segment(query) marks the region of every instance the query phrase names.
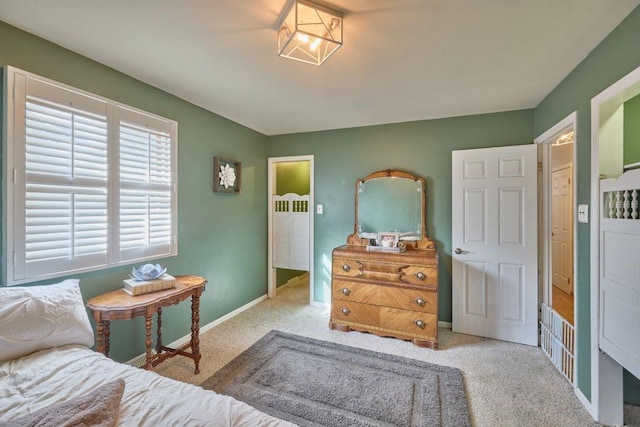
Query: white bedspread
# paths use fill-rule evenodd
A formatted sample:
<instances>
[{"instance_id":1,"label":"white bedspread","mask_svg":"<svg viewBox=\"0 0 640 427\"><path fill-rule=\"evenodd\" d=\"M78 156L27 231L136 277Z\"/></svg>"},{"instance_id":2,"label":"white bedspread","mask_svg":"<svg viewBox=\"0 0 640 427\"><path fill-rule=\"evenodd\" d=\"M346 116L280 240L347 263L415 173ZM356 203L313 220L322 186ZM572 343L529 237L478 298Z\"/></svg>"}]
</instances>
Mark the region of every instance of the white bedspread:
<instances>
[{"instance_id":1,"label":"white bedspread","mask_svg":"<svg viewBox=\"0 0 640 427\"><path fill-rule=\"evenodd\" d=\"M81 346L64 346L34 353L15 360L0 363L0 423L20 417L30 412L66 401L70 398L83 395L118 377L125 380L126 385L120 408L119 424L123 426L292 426L292 424L264 414L244 403L199 387L166 378L154 373L115 362L98 353Z\"/></svg>"}]
</instances>

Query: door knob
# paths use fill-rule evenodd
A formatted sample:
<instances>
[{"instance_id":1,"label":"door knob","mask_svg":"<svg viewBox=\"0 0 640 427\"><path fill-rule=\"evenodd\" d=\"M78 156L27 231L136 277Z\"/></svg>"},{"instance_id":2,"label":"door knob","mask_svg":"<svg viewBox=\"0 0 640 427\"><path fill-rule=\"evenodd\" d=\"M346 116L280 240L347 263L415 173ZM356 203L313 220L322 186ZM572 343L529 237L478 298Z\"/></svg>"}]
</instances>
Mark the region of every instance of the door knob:
<instances>
[{"instance_id":1,"label":"door knob","mask_svg":"<svg viewBox=\"0 0 640 427\"><path fill-rule=\"evenodd\" d=\"M456 254L462 254L464 251L460 248L456 248L455 251Z\"/></svg>"}]
</instances>

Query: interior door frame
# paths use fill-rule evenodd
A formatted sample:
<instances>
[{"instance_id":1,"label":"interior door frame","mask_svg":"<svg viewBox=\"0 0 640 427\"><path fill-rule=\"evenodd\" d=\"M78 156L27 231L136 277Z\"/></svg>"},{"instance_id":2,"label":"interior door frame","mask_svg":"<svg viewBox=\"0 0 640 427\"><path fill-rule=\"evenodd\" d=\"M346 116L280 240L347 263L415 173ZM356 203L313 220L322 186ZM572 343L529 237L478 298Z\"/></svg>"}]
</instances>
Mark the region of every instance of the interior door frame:
<instances>
[{"instance_id":1,"label":"interior door frame","mask_svg":"<svg viewBox=\"0 0 640 427\"><path fill-rule=\"evenodd\" d=\"M572 170L573 196L572 201L574 212L572 216L573 237L573 248L574 308L576 303L578 290L576 285L577 279L576 274L577 244L576 237L577 217L574 210L577 205L576 177L577 173L576 160L576 148L578 139L577 128L577 113L575 111L533 140L534 144L539 144L542 153L538 160L542 162L542 183L541 202L539 206L541 229L539 243L542 252L540 262L541 271L542 301L547 305L551 306L552 274L551 266L552 246L551 232L552 228L551 220L552 198L552 171L551 144L561 135L573 129L574 139L572 157ZM577 334L576 309L574 309L574 317L573 321L576 328L576 338Z\"/></svg>"},{"instance_id":2,"label":"interior door frame","mask_svg":"<svg viewBox=\"0 0 640 427\"><path fill-rule=\"evenodd\" d=\"M552 196L552 175L553 171L551 153L551 144L561 135L569 131L574 130L574 141L572 149L572 189L573 193L572 198L573 209L572 220L573 260L574 320L573 318L575 344L574 349L578 349L578 341L577 304L579 289L577 285L577 271L576 267L577 253L577 218L575 214L577 203L577 193L576 178L577 174L576 155L576 149L578 140L577 123L577 112L575 111L534 139L534 143L539 145L540 160L542 164L542 174L541 179L542 183L541 202L539 206L539 217L540 225L539 242L542 254L539 261L540 271L540 279L542 290L542 301L551 307L552 291L552 241L551 236L552 226L551 222ZM574 350L574 367L573 378L577 380L578 352ZM574 392L578 394L577 381L573 381Z\"/></svg>"},{"instance_id":3,"label":"interior door frame","mask_svg":"<svg viewBox=\"0 0 640 427\"><path fill-rule=\"evenodd\" d=\"M599 422L609 425L621 425L623 421L623 368L615 361L599 350L600 298L600 265L600 187L599 183L601 171L600 158L601 140L600 142L601 119L605 120L621 107L628 100L640 94L640 67L638 67L591 99L591 166L590 249L590 313L591 323L590 327L591 381L591 402L585 405L594 419ZM620 174L624 166L620 163ZM623 144L621 137L617 144ZM617 130L622 136L622 129Z\"/></svg>"},{"instance_id":4,"label":"interior door frame","mask_svg":"<svg viewBox=\"0 0 640 427\"><path fill-rule=\"evenodd\" d=\"M314 306L314 210L314 155L301 155L303 156L271 157L268 158L268 283L267 294L268 298L274 298L276 295L276 270L273 266L273 197L275 193L276 176L275 167L277 163L309 161L310 165L309 174L310 187L309 194L309 296L309 304Z\"/></svg>"}]
</instances>

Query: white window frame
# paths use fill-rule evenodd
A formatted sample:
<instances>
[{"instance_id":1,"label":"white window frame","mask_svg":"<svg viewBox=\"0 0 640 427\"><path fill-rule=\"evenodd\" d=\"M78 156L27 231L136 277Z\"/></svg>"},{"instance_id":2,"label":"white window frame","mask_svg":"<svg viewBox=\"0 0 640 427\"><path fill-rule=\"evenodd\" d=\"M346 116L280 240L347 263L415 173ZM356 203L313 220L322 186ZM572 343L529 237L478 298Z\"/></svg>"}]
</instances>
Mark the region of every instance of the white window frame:
<instances>
[{"instance_id":1,"label":"white window frame","mask_svg":"<svg viewBox=\"0 0 640 427\"><path fill-rule=\"evenodd\" d=\"M2 208L4 228L2 262L3 284L8 286L61 277L123 265L163 258L177 255L177 122L59 83L7 65L4 69L3 106L3 145L4 173L2 189ZM26 82L43 83L77 98L81 105L73 105L83 111L82 100L106 105L107 135L107 218L106 257L101 261L96 261L91 264L71 267L62 265L57 270L24 274L24 265L20 265L26 254L19 255L15 251L24 251L25 234L16 229L24 229L24 211L20 211L25 205L24 171L25 139L24 129L18 129L17 122L23 123L26 112ZM163 183L134 184L143 191L161 191L164 205L163 239L160 245L123 250L120 244L120 142L120 124L125 121L141 129L143 133L147 130L151 134L161 133L171 140L164 143L164 165L161 172L171 174ZM166 222L170 222L170 232L166 231ZM168 205L170 210L167 218L166 209ZM149 209L147 216L154 216Z\"/></svg>"}]
</instances>

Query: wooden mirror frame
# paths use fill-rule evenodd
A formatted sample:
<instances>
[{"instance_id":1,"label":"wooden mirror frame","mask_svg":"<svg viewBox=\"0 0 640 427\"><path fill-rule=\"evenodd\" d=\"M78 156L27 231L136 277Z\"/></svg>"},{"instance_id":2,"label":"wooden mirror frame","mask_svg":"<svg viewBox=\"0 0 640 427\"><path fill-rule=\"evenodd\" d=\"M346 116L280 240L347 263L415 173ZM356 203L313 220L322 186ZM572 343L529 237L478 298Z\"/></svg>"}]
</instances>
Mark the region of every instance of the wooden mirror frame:
<instances>
[{"instance_id":1,"label":"wooden mirror frame","mask_svg":"<svg viewBox=\"0 0 640 427\"><path fill-rule=\"evenodd\" d=\"M388 177L406 178L415 181L421 181L422 185L421 199L421 239L412 241L410 240L404 241L407 249L434 250L435 246L434 242L426 236L426 183L424 178L403 171L392 169L388 169L372 173L364 178L356 180L355 185L354 209L355 213L354 230L353 234L348 236L347 241L347 245L364 246L369 246L369 239L358 237L358 220L359 216L358 207L358 189L361 184L370 180Z\"/></svg>"}]
</instances>

